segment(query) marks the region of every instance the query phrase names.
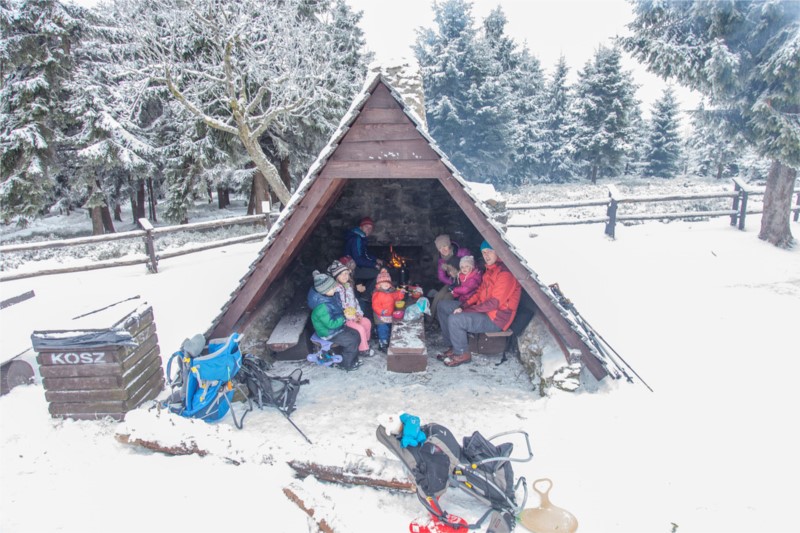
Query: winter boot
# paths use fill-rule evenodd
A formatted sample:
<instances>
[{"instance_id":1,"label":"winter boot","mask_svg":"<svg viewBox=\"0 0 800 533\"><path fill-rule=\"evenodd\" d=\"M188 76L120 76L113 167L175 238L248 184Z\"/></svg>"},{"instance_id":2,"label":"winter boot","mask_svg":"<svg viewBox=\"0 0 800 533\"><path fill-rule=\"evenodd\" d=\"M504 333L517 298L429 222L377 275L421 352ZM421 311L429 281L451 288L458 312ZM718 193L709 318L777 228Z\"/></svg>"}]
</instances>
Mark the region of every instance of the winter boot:
<instances>
[{"instance_id":1,"label":"winter boot","mask_svg":"<svg viewBox=\"0 0 800 533\"><path fill-rule=\"evenodd\" d=\"M388 349L389 343L388 341L384 340L379 340L379 350L382 352L386 353Z\"/></svg>"},{"instance_id":2,"label":"winter boot","mask_svg":"<svg viewBox=\"0 0 800 533\"><path fill-rule=\"evenodd\" d=\"M449 367L453 367L468 363L472 360L470 351L466 351L461 354L454 354L444 359L444 364Z\"/></svg>"}]
</instances>

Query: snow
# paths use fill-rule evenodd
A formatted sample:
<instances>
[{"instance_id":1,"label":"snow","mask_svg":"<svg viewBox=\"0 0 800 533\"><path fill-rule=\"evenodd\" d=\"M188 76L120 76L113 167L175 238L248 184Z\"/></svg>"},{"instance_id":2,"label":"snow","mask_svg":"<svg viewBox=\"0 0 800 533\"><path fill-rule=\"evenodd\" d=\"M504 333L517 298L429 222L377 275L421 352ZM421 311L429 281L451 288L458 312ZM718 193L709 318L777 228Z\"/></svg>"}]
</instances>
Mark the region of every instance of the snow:
<instances>
[{"instance_id":1,"label":"snow","mask_svg":"<svg viewBox=\"0 0 800 533\"><path fill-rule=\"evenodd\" d=\"M337 532L406 532L410 521L424 514L416 496L295 479L286 462L293 459L340 466L360 460L370 449L389 471L398 465L375 437L378 416L404 411L449 427L458 438L479 429L485 436L520 428L530 433L534 460L514 465L515 475L553 479L552 502L576 515L582 532L766 532L795 530L795 484L800 474L800 438L790 418L797 402L791 381L799 369L796 335L800 305L800 248L780 250L757 239L758 216L751 216L745 232L733 229L725 218L697 222L649 223L619 227L616 241L604 237L601 225L510 229L507 236L546 283L558 282L564 293L656 392L638 383L603 382L595 392L550 390L540 398L516 359L495 367L496 360L478 356L473 363L449 370L431 356L426 373L402 374L387 372L384 354L369 358L360 370L348 373L298 362L278 362L273 372L283 376L299 365L311 383L302 387L292 419L314 444L308 444L276 409L247 413L243 430L235 429L230 416L215 424L185 420L147 405L130 413L123 423L51 419L41 384L18 387L0 399L0 530L12 532L316 531L316 527L282 492L288 486ZM187 338L206 329L264 243L247 243L171 259L160 264L158 274L147 274L143 265L9 281L0 284L2 300L33 289L36 297L1 311L0 322L3 358L36 329L52 329L57 322L135 295L152 305L164 360ZM171 457L117 441L116 435L197 447L209 454ZM449 511L474 521L484 509L451 488L442 501ZM527 508L539 503L533 491Z\"/></svg>"}]
</instances>

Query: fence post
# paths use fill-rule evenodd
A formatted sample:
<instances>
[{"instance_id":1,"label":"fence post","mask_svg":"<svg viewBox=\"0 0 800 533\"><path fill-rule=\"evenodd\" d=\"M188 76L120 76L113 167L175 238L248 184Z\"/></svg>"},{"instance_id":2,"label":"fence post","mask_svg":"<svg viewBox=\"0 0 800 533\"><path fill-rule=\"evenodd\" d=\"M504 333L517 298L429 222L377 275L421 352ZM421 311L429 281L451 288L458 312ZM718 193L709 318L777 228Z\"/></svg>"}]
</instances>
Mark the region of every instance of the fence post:
<instances>
[{"instance_id":1,"label":"fence post","mask_svg":"<svg viewBox=\"0 0 800 533\"><path fill-rule=\"evenodd\" d=\"M740 199L738 214L738 229L743 230L745 229L745 219L746 215L747 203L749 192L745 183L738 178L733 178L735 184L738 186L741 200Z\"/></svg>"},{"instance_id":2,"label":"fence post","mask_svg":"<svg viewBox=\"0 0 800 533\"><path fill-rule=\"evenodd\" d=\"M613 239L615 236L615 230L616 218L618 203L617 199L620 195L619 192L614 185L608 185L609 197L609 204L607 210L607 214L608 220L605 227L605 234Z\"/></svg>"},{"instance_id":3,"label":"fence post","mask_svg":"<svg viewBox=\"0 0 800 533\"><path fill-rule=\"evenodd\" d=\"M138 220L139 224L146 233L144 238L145 242L145 250L150 259L148 264L148 268L152 273L157 273L158 263L157 257L155 251L153 236L152 232L154 228L148 219L144 218Z\"/></svg>"},{"instance_id":4,"label":"fence post","mask_svg":"<svg viewBox=\"0 0 800 533\"><path fill-rule=\"evenodd\" d=\"M738 193L737 196L733 197L732 208L736 213L731 215L731 219L730 226L736 226L738 222L738 213L739 209L740 199L742 188L739 183L737 179L733 179L734 187L734 191Z\"/></svg>"}]
</instances>

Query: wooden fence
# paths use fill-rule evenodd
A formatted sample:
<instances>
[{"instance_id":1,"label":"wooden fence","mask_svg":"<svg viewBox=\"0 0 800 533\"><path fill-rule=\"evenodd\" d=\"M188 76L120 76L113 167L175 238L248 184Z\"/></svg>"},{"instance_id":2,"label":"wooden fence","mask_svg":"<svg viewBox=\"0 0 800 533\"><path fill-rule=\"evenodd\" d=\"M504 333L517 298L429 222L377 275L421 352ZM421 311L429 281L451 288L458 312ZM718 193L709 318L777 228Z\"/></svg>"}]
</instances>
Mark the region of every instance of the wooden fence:
<instances>
[{"instance_id":1,"label":"wooden fence","mask_svg":"<svg viewBox=\"0 0 800 533\"><path fill-rule=\"evenodd\" d=\"M605 234L614 238L617 222L631 221L688 219L693 218L730 216L732 225L744 231L746 215L763 213L763 209L748 209L748 200L754 196L762 196L765 189L749 187L738 178L733 178L734 190L729 192L643 197L624 197L613 184L608 186L609 195L608 199L570 202L562 202L535 204L510 204L505 207L510 211L557 209L606 206L606 215L601 217L534 222L509 222L506 227L533 227L556 226L601 223L605 224ZM621 204L667 202L719 198L728 198L733 201L730 209L707 211L625 214L619 214L618 209ZM800 216L800 188L794 188L793 193L797 195L795 207L790 208L795 222Z\"/></svg>"},{"instance_id":2,"label":"wooden fence","mask_svg":"<svg viewBox=\"0 0 800 533\"><path fill-rule=\"evenodd\" d=\"M70 239L0 246L0 254L58 248L101 243L126 239L143 239L145 254L130 258L100 261L85 265L65 267L28 272L13 273L0 276L0 282L52 274L65 273L139 264L145 264L151 272L158 273L158 261L166 259L224 246L261 239L267 236L271 222L268 214L255 215L229 218L212 221L156 228L145 218L139 219L141 230ZM268 231L258 232L243 236L209 242L172 251L159 253L156 246L156 238L161 235L183 232L218 228L244 224L264 224Z\"/></svg>"}]
</instances>

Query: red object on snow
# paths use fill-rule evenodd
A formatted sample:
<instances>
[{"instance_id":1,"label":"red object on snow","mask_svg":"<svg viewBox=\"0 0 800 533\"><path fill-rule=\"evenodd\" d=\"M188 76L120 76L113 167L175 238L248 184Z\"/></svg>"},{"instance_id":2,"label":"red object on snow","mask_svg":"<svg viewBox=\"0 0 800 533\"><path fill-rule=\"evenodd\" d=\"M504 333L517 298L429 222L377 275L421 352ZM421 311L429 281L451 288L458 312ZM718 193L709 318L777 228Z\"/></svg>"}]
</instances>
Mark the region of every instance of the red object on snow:
<instances>
[{"instance_id":1,"label":"red object on snow","mask_svg":"<svg viewBox=\"0 0 800 533\"><path fill-rule=\"evenodd\" d=\"M430 516L416 519L410 523L409 529L411 533L466 533L468 530L466 520L455 515L447 514L447 521L453 523L457 523L459 526L453 526L441 521L437 517Z\"/></svg>"}]
</instances>

